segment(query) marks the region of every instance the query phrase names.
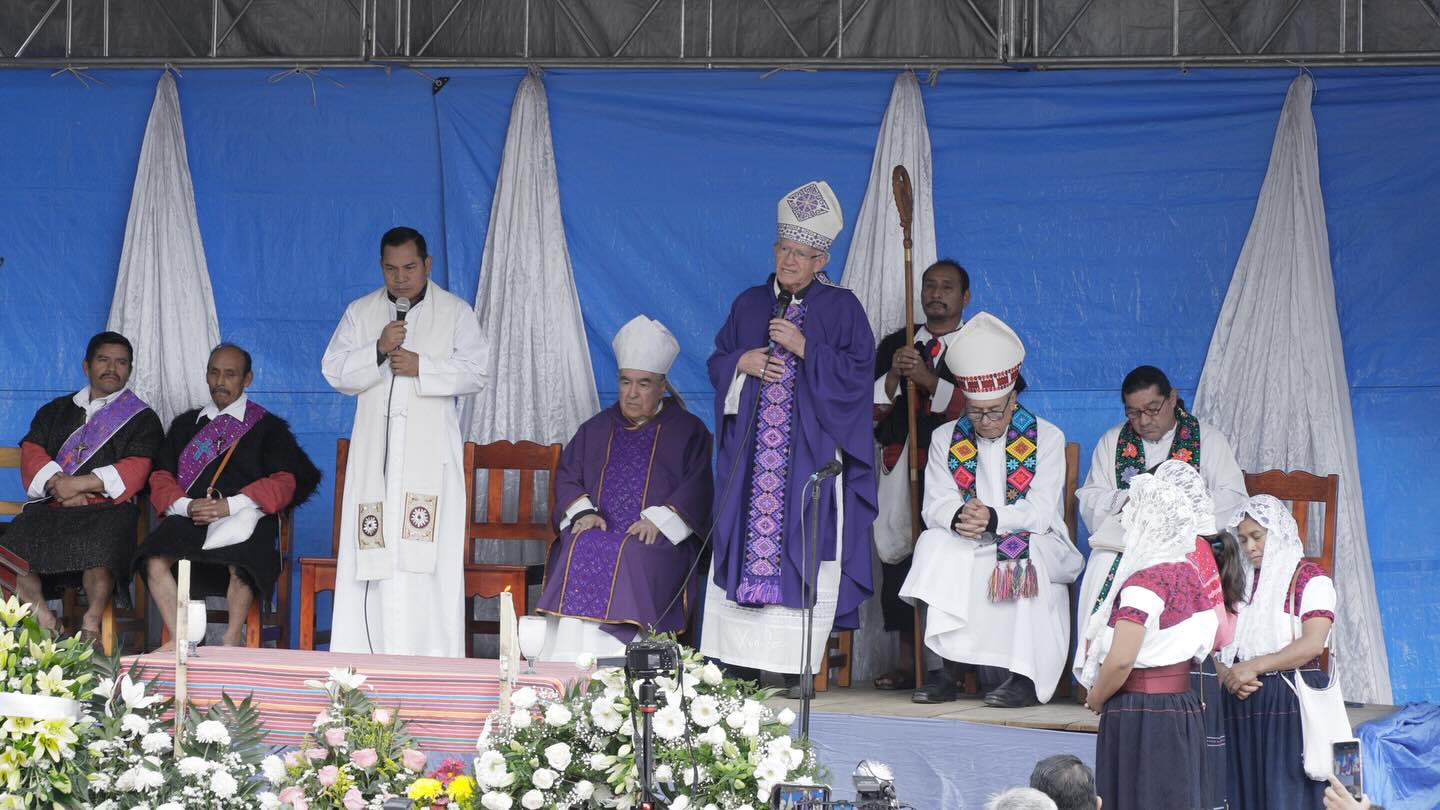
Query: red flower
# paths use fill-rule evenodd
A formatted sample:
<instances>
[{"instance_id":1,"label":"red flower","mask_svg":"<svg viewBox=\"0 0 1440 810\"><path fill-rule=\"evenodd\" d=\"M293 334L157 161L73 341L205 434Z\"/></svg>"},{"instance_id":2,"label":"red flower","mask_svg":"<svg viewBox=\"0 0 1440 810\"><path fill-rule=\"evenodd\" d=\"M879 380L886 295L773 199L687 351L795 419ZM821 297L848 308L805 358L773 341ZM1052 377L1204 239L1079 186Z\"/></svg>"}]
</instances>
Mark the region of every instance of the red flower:
<instances>
[{"instance_id":1,"label":"red flower","mask_svg":"<svg viewBox=\"0 0 1440 810\"><path fill-rule=\"evenodd\" d=\"M1128 458L1136 458L1138 455L1138 448L1133 444L1127 444L1123 449L1122 456Z\"/></svg>"},{"instance_id":2,"label":"red flower","mask_svg":"<svg viewBox=\"0 0 1440 810\"><path fill-rule=\"evenodd\" d=\"M1176 451L1174 457L1179 460L1188 463L1192 460L1193 456L1192 452L1188 449L1183 448Z\"/></svg>"}]
</instances>

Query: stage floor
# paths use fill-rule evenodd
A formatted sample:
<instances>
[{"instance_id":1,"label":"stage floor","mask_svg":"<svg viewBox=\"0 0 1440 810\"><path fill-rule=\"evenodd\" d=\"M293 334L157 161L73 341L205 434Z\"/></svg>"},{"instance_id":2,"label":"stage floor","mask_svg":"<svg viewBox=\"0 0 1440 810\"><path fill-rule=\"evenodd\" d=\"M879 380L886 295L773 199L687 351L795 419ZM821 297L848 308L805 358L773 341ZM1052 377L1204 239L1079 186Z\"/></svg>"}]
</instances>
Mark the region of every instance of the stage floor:
<instances>
[{"instance_id":1,"label":"stage floor","mask_svg":"<svg viewBox=\"0 0 1440 810\"><path fill-rule=\"evenodd\" d=\"M856 682L849 688L838 688L832 685L828 691L818 694L812 705L812 712L873 716L884 716L957 720L1022 728L1095 733L1098 727L1098 718L1070 697L1057 697L1049 704L1019 709L1003 709L984 706L980 695L962 696L954 702L927 705L911 703L911 691L878 691L868 682ZM1387 705L1370 704L1348 709L1352 726L1392 714L1398 707ZM796 710L799 702L780 697L771 701L776 708L787 706Z\"/></svg>"}]
</instances>

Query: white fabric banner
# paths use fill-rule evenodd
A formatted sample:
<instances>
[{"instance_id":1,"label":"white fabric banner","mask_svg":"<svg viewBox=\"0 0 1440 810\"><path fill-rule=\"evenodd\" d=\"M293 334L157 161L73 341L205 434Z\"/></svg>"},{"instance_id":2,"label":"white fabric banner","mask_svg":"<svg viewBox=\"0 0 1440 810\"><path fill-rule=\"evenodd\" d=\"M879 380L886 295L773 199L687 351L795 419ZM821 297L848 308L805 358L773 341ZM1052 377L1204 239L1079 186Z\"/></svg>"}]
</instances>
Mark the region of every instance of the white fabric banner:
<instances>
[{"instance_id":1,"label":"white fabric banner","mask_svg":"<svg viewBox=\"0 0 1440 810\"><path fill-rule=\"evenodd\" d=\"M1292 82L1279 121L1275 141L1254 217L1213 334L1196 397L1195 413L1228 435L1244 471L1303 470L1322 475L1339 473L1340 485L1334 577L1339 599L1335 637L1344 694L1350 699L1382 703L1393 700L1365 525L1352 414L1338 319L1318 163L1316 132L1311 109L1313 81L1303 73Z\"/></svg>"},{"instance_id":2,"label":"white fabric banner","mask_svg":"<svg viewBox=\"0 0 1440 810\"><path fill-rule=\"evenodd\" d=\"M912 245L915 318L925 320L919 301L921 274L936 258L932 186L932 153L920 87L912 71L897 75L877 139L870 177L858 218L854 222L852 239L841 282L855 293L864 307L877 341L904 324L905 307L903 234L892 191L892 171L897 164L905 166L910 176L913 194ZM884 631L879 597L867 600L861 607L861 627L854 633L852 678L871 679L894 668L899 654L895 634ZM880 568L875 564L875 588L879 590Z\"/></svg>"},{"instance_id":3,"label":"white fabric banner","mask_svg":"<svg viewBox=\"0 0 1440 810\"><path fill-rule=\"evenodd\" d=\"M198 222L175 79L168 70L159 79L141 150L114 296L106 328L124 334L134 344L135 354L131 386L159 415L167 429L174 416L209 401L205 370L208 354L219 341L220 330Z\"/></svg>"}]
</instances>

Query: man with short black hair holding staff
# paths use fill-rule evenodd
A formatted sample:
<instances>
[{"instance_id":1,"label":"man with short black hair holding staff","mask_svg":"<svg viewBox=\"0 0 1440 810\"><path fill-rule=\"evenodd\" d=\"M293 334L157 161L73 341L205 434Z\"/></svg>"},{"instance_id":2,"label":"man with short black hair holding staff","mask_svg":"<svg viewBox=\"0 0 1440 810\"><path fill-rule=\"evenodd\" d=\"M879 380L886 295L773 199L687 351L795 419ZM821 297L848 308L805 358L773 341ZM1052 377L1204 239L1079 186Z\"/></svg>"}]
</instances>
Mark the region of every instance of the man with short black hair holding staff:
<instances>
[{"instance_id":1,"label":"man with short black hair holding staff","mask_svg":"<svg viewBox=\"0 0 1440 810\"><path fill-rule=\"evenodd\" d=\"M334 651L460 657L464 652L463 574L465 537L470 505L465 502L465 474L457 398L482 390L484 347L474 309L430 280L431 262L423 235L411 228L397 226L382 236L379 256L385 286L349 304L331 339L321 365L326 379L337 391L357 398L344 487L331 646Z\"/></svg>"}]
</instances>

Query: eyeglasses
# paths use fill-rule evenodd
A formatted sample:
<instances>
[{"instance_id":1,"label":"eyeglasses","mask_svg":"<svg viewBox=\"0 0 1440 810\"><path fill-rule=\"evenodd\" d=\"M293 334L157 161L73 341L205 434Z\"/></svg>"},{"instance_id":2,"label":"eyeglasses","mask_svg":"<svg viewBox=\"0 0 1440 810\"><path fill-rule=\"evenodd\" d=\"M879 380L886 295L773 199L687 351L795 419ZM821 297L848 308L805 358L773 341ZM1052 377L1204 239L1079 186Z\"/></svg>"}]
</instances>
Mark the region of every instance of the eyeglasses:
<instances>
[{"instance_id":1,"label":"eyeglasses","mask_svg":"<svg viewBox=\"0 0 1440 810\"><path fill-rule=\"evenodd\" d=\"M1128 420L1138 420L1142 415L1152 418L1156 418L1165 408L1167 403L1164 400L1156 405L1142 409L1130 408L1126 408L1124 412Z\"/></svg>"},{"instance_id":2,"label":"eyeglasses","mask_svg":"<svg viewBox=\"0 0 1440 810\"><path fill-rule=\"evenodd\" d=\"M784 246L776 245L775 250L776 256L782 260L792 258L798 261L804 262L808 262L816 260L825 254L821 252L807 253L797 249Z\"/></svg>"},{"instance_id":3,"label":"eyeglasses","mask_svg":"<svg viewBox=\"0 0 1440 810\"><path fill-rule=\"evenodd\" d=\"M1008 404L995 409L974 410L967 408L964 413L974 422L998 422L1006 418L1009 406Z\"/></svg>"}]
</instances>

